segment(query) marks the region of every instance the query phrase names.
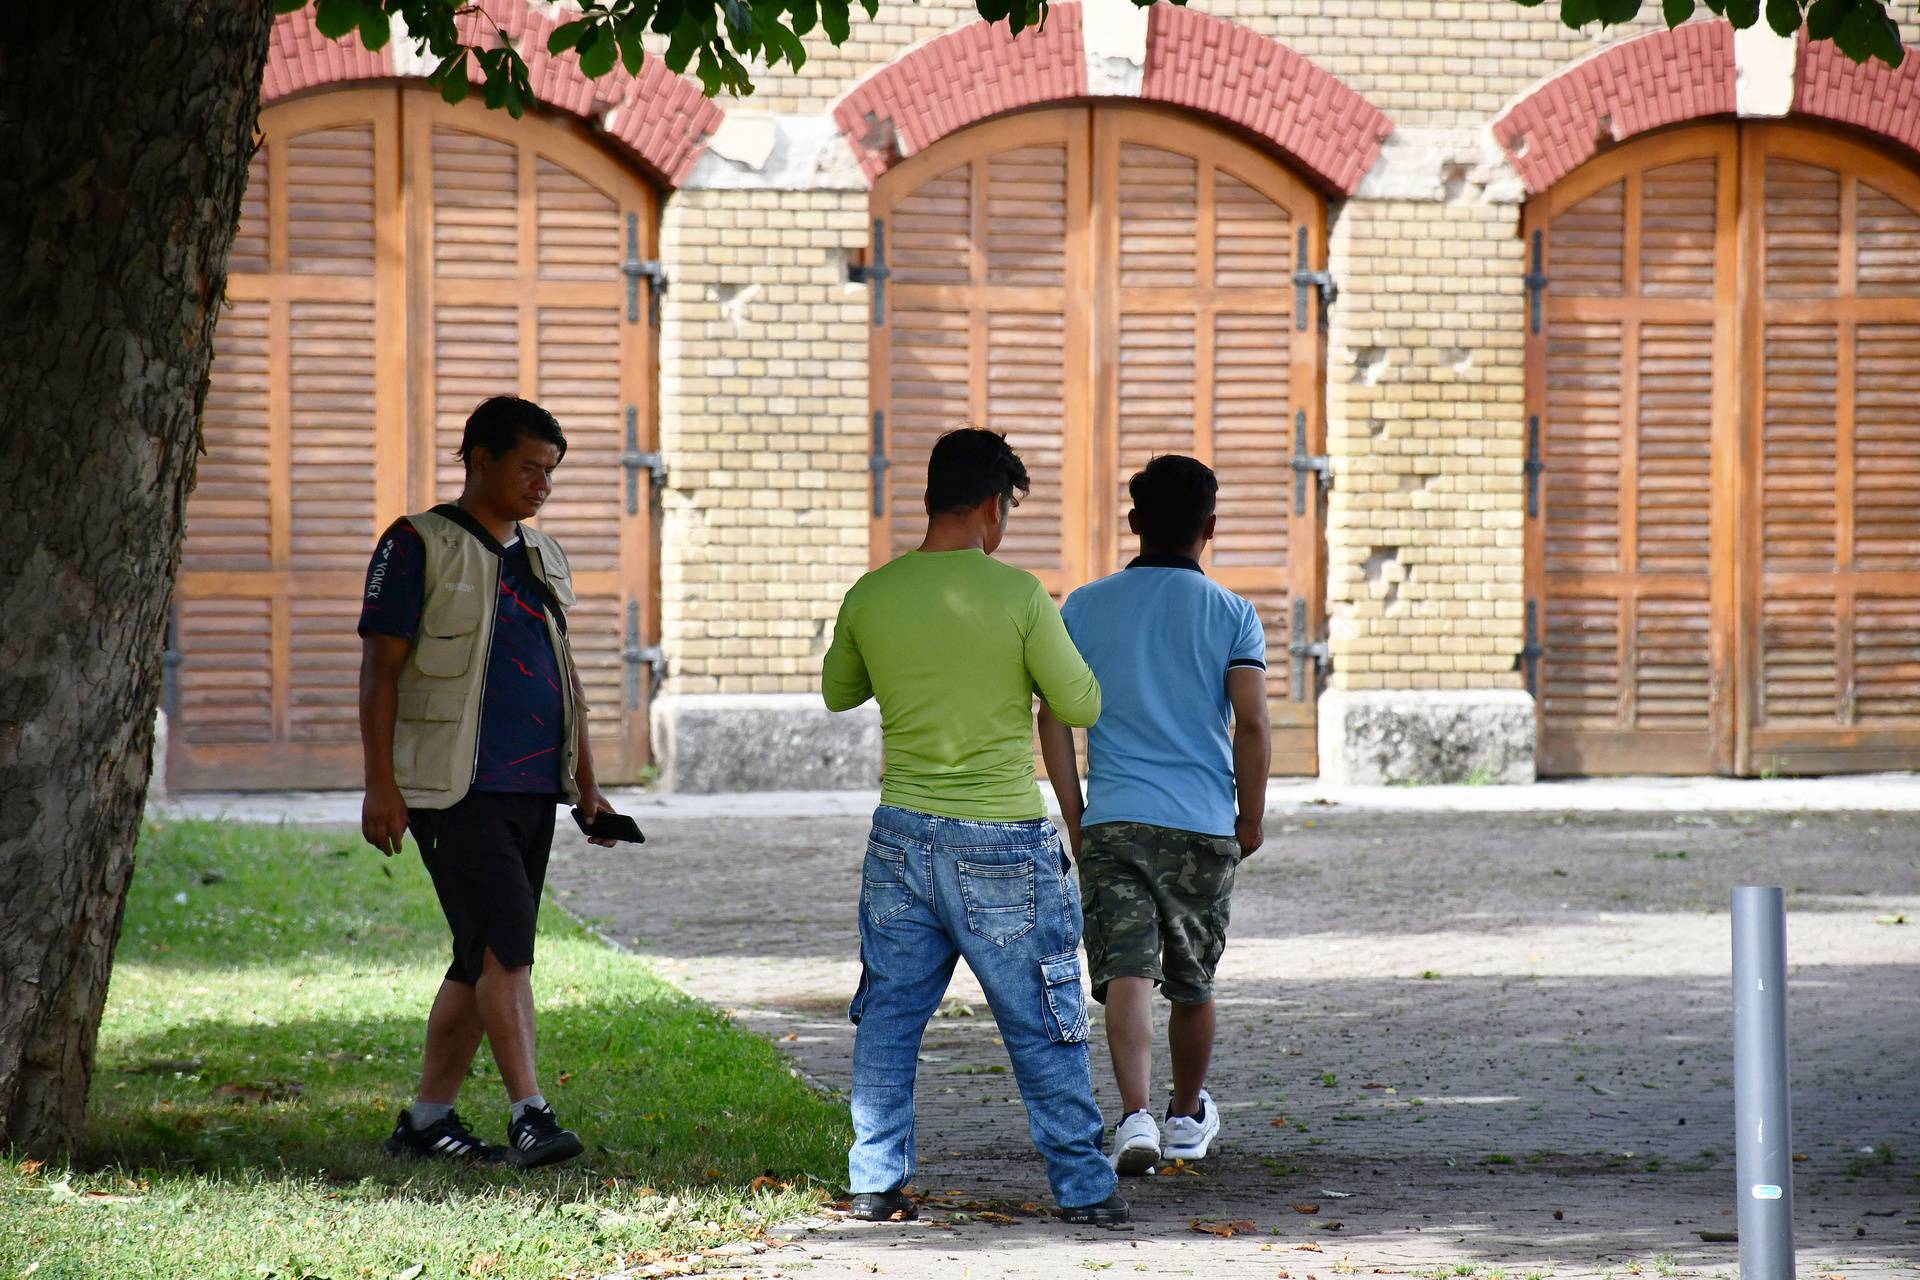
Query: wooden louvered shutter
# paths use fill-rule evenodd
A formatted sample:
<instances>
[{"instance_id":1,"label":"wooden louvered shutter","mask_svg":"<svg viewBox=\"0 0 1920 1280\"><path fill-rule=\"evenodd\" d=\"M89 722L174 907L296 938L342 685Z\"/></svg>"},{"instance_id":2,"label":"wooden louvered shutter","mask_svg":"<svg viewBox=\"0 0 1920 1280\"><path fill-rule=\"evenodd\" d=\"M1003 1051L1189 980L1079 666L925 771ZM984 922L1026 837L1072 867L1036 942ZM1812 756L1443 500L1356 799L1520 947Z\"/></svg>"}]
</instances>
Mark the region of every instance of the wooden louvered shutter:
<instances>
[{"instance_id":1,"label":"wooden louvered shutter","mask_svg":"<svg viewBox=\"0 0 1920 1280\"><path fill-rule=\"evenodd\" d=\"M379 528L402 511L404 499L404 322L399 227L397 94L368 90L309 99L266 113L230 267L227 310L221 317L204 423L206 452L189 506L174 645L179 657L170 780L178 787L291 786L358 777L356 620L366 559Z\"/></svg>"},{"instance_id":2,"label":"wooden louvered shutter","mask_svg":"<svg viewBox=\"0 0 1920 1280\"><path fill-rule=\"evenodd\" d=\"M652 478L636 459L654 437L655 300L644 279L622 277L622 262L656 257L656 209L654 192L597 149L568 132L532 119L517 122L471 103L451 108L428 90L406 93L408 174L413 210L409 247L418 346L412 364L418 418L430 428L418 446L432 463L420 469L419 504L450 500L460 492L463 469L454 457L468 413L486 397L507 392L535 400L553 412L567 435L568 450L537 526L560 539L573 569L579 601L570 614L570 638L587 694L596 767L603 781L631 781L649 758L646 718L652 670L641 654L657 634L652 581Z\"/></svg>"},{"instance_id":3,"label":"wooden louvered shutter","mask_svg":"<svg viewBox=\"0 0 1920 1280\"><path fill-rule=\"evenodd\" d=\"M1133 555L1134 540L1125 525L1128 479L1158 453L1185 453L1214 466L1220 480L1217 535L1206 567L1219 582L1254 601L1267 627L1275 774L1313 773L1316 761L1315 718L1317 691L1309 665L1297 689L1288 647L1297 619L1312 636L1319 621L1319 491L1306 484L1296 506L1292 466L1296 432L1315 450L1321 434L1318 388L1321 363L1320 307L1310 299L1302 329L1294 271L1324 264L1324 211L1319 198L1276 162L1212 130L1157 111L1115 108L1097 112L1095 149L1100 375L1097 419L1112 426L1099 468L1104 480L1093 516L1093 536L1106 570L1120 567Z\"/></svg>"},{"instance_id":4,"label":"wooden louvered shutter","mask_svg":"<svg viewBox=\"0 0 1920 1280\"><path fill-rule=\"evenodd\" d=\"M1749 126L1742 197L1760 213L1749 248L1748 444L1743 767L1808 773L1863 768L1908 768L1920 763L1920 175L1867 148L1827 134L1785 126Z\"/></svg>"},{"instance_id":5,"label":"wooden louvered shutter","mask_svg":"<svg viewBox=\"0 0 1920 1280\"><path fill-rule=\"evenodd\" d=\"M1088 171L1087 112L1075 109L1031 114L970 130L960 146L946 145L902 163L881 179L872 202L892 274L875 304L884 308L872 344L871 396L879 441L891 466L876 482L872 545L876 565L918 545L925 528L923 500L928 452L941 434L968 424L1005 433L1026 464L1034 489L1010 521L1001 557L1036 574L1057 597L1087 579L1085 538L1089 411L1087 335L1091 264L1087 239Z\"/></svg>"},{"instance_id":6,"label":"wooden louvered shutter","mask_svg":"<svg viewBox=\"0 0 1920 1280\"><path fill-rule=\"evenodd\" d=\"M1529 481L1528 638L1545 649L1527 675L1538 698L1542 773L1726 771L1732 764L1730 683L1722 678L1731 654L1732 433L1736 421L1732 379L1737 173L1734 127L1713 126L1623 147L1530 206L1525 228L1529 250L1549 280L1543 303L1529 309L1529 435L1544 471Z\"/></svg>"}]
</instances>

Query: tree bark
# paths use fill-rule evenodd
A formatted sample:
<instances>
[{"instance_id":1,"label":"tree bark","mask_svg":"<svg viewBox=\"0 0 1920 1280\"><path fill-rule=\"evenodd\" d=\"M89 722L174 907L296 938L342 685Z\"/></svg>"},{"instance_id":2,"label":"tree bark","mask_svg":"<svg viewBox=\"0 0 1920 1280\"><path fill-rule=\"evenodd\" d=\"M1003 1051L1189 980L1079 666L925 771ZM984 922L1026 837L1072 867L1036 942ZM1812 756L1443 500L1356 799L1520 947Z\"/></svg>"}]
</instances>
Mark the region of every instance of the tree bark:
<instances>
[{"instance_id":1,"label":"tree bark","mask_svg":"<svg viewBox=\"0 0 1920 1280\"><path fill-rule=\"evenodd\" d=\"M198 446L215 329L251 150L272 17L270 0L97 0L0 5L0 135L9 141L0 172L0 534L0 896L0 1145L39 1155L70 1151L80 1139L98 1029L144 806L165 636Z\"/></svg>"}]
</instances>

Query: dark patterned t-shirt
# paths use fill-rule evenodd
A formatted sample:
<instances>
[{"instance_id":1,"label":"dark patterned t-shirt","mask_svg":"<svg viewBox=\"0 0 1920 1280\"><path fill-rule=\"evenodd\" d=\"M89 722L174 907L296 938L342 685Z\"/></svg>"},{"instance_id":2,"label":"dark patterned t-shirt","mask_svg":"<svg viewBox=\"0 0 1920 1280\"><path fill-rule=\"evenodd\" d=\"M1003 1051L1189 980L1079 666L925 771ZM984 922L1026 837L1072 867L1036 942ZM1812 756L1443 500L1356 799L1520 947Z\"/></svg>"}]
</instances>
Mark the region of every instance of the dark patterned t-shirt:
<instances>
[{"instance_id":1,"label":"dark patterned t-shirt","mask_svg":"<svg viewBox=\"0 0 1920 1280\"><path fill-rule=\"evenodd\" d=\"M471 789L477 791L544 794L561 793L559 776L564 710L560 668L550 639L526 544L516 531L502 563L479 731L478 757ZM424 541L410 523L401 519L381 538L370 563L358 632L413 638L419 624L426 596Z\"/></svg>"}]
</instances>

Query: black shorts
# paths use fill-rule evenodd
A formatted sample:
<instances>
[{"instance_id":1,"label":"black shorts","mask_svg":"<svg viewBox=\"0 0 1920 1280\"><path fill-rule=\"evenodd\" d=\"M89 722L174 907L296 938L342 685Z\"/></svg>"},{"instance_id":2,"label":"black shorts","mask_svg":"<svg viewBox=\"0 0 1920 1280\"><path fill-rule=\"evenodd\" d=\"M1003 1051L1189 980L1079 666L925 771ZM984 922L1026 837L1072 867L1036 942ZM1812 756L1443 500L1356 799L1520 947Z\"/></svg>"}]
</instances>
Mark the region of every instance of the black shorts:
<instances>
[{"instance_id":1,"label":"black shorts","mask_svg":"<svg viewBox=\"0 0 1920 1280\"><path fill-rule=\"evenodd\" d=\"M480 977L484 953L490 949L502 966L511 969L532 965L537 915L554 831L557 799L554 795L473 792L445 810L410 809L408 821L452 932L453 958L446 979L470 985Z\"/></svg>"}]
</instances>

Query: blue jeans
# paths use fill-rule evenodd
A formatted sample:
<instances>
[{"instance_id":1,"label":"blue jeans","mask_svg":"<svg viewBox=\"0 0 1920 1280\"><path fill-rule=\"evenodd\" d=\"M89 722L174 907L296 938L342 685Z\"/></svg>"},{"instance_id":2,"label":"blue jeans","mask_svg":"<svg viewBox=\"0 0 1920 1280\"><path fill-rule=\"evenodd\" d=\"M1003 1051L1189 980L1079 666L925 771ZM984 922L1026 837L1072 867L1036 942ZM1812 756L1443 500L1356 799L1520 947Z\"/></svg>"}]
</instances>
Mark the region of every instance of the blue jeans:
<instances>
[{"instance_id":1,"label":"blue jeans","mask_svg":"<svg viewBox=\"0 0 1920 1280\"><path fill-rule=\"evenodd\" d=\"M987 996L1026 1104L1032 1140L1046 1162L1053 1195L1064 1208L1100 1203L1113 1192L1117 1179L1102 1151L1103 1120L1092 1091L1080 957L1081 906L1068 860L1050 822L965 822L884 806L876 811L864 864L860 915L863 973L848 1014L856 1026L852 1115L856 1138L848 1159L853 1193L903 1188L914 1173L914 1092L917 1058L926 1025L940 1005L958 958L964 956Z\"/></svg>"}]
</instances>

